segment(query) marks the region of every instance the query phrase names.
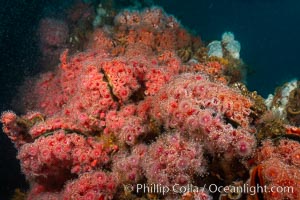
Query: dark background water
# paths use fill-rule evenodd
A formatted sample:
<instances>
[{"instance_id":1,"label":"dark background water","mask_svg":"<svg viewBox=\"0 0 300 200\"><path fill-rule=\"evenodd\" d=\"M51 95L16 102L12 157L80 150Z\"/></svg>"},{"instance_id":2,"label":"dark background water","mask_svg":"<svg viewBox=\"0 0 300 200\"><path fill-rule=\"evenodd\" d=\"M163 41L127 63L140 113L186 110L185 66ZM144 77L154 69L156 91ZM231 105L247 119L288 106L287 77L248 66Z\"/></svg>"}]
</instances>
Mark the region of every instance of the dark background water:
<instances>
[{"instance_id":1,"label":"dark background water","mask_svg":"<svg viewBox=\"0 0 300 200\"><path fill-rule=\"evenodd\" d=\"M294 0L206 0L192 1L194 0L176 1L162 0L161 3L168 12L180 17L183 24L196 30L205 41L220 39L221 35L224 31L232 31L240 42L242 47L241 54L242 59L247 63L249 68L248 81L248 87L252 90L256 90L265 97L270 93L272 93L276 87L293 78L300 78L300 1Z\"/></svg>"},{"instance_id":2,"label":"dark background water","mask_svg":"<svg viewBox=\"0 0 300 200\"><path fill-rule=\"evenodd\" d=\"M248 80L248 87L252 90L256 90L265 97L281 84L293 78L300 77L299 53L300 39L300 1L293 0L191 0L160 0L159 5L163 6L168 13L174 15L187 27L194 30L201 36L203 40L208 42L212 40L219 39L224 31L232 31L240 42L242 46L241 56L249 69ZM2 1L0 9L0 103L1 112L12 108L10 102L17 92L17 88L27 76L31 76L39 71L37 60L39 54L36 42L36 30L38 22L45 13L45 7L48 12L53 12L62 9L62 5L72 1L60 1L16 0ZM8 199L8 195L12 193L15 187L26 188L25 180L20 171L15 157L16 151L4 134L0 132L0 199Z\"/></svg>"}]
</instances>

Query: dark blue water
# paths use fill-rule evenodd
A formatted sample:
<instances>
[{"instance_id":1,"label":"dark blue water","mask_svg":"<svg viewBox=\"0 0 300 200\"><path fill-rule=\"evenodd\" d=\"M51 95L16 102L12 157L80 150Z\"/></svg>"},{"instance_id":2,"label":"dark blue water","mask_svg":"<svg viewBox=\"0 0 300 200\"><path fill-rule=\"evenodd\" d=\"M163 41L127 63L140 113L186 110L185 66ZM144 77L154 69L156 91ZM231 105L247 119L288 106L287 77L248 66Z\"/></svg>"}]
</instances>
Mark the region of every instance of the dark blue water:
<instances>
[{"instance_id":1,"label":"dark blue water","mask_svg":"<svg viewBox=\"0 0 300 200\"><path fill-rule=\"evenodd\" d=\"M203 40L208 42L216 39L220 39L223 32L228 31L233 32L242 45L241 57L248 66L248 87L252 90L256 90L265 97L281 84L293 78L300 78L300 66L299 62L300 54L300 1L294 0L206 0L190 0L180 1L161 0L157 1L169 14L173 14L181 20L182 24L197 32ZM12 97L16 95L18 87L26 76L31 76L39 71L37 60L39 54L36 42L36 30L38 22L45 14L58 12L67 3L72 1L64 1L12 0L2 2L0 9L0 93L0 104L1 112L11 108L10 104ZM21 174L15 157L16 151L5 135L0 133L0 199L7 199L15 187L27 188L24 179Z\"/></svg>"},{"instance_id":2,"label":"dark blue water","mask_svg":"<svg viewBox=\"0 0 300 200\"><path fill-rule=\"evenodd\" d=\"M161 3L168 13L174 14L180 18L183 24L197 31L204 41L219 39L224 31L232 31L240 42L242 46L241 55L242 58L248 66L249 71L248 76L248 87L252 90L256 90L265 97L270 93L272 93L276 87L293 78L300 77L300 7L300 1L294 0L282 1L284 0L210 0L192 1L194 0L176 1L162 0Z\"/></svg>"}]
</instances>

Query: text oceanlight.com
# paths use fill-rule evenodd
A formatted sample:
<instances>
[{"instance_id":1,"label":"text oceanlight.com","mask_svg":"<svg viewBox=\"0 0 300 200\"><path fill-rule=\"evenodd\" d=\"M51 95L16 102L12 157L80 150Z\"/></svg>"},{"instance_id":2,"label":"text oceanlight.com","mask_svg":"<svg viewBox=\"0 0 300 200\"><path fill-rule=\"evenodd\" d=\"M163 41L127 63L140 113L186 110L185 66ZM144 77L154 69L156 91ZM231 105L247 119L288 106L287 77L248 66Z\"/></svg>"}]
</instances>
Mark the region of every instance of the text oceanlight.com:
<instances>
[{"instance_id":1,"label":"text oceanlight.com","mask_svg":"<svg viewBox=\"0 0 300 200\"><path fill-rule=\"evenodd\" d=\"M124 185L124 190L132 192L141 193L149 193L166 195L168 193L174 193L183 194L189 192L201 192L206 191L212 194L215 193L244 193L252 195L254 195L257 193L274 193L272 192L281 193L293 193L294 189L293 187L289 186L274 186L270 187L257 185L258 186L250 186L247 184L245 184L241 186L219 186L215 184L206 185L206 184L202 187L195 186L191 184L185 185L184 186L177 184L172 185L174 186L165 186L161 184L140 184L132 185L128 184L130 185Z\"/></svg>"}]
</instances>

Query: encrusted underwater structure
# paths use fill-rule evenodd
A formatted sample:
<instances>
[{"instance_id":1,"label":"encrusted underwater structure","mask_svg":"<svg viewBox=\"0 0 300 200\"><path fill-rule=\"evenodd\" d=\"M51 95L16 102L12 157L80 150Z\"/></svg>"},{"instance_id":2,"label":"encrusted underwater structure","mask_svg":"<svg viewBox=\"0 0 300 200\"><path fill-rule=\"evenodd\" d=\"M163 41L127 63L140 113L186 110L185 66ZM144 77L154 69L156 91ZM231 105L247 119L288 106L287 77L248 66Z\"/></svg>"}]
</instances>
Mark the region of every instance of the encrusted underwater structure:
<instances>
[{"instance_id":1,"label":"encrusted underwater structure","mask_svg":"<svg viewBox=\"0 0 300 200\"><path fill-rule=\"evenodd\" d=\"M34 79L28 80L22 88L22 110L24 114L20 116L11 111L3 112L1 119L4 131L17 148L22 170L30 184L30 189L26 195L26 199L73 199L182 199L186 200L223 199L300 199L300 83L296 81L284 86L266 101L255 92L250 92L242 82L244 66L239 54L240 45L231 32L224 34L222 40L207 45L198 37L190 33L172 16L165 13L161 8L153 7L140 10L116 10L110 5L100 4L96 9L89 3L78 3L68 10L66 20L50 18L41 19L39 31L41 51L43 55L42 62L47 70ZM270 192L221 191L213 192L208 185L248 188L262 186ZM167 193L151 190L143 191L138 189L139 185L151 187L156 186L171 189ZM294 190L286 192L270 191L276 187L290 187Z\"/></svg>"}]
</instances>

